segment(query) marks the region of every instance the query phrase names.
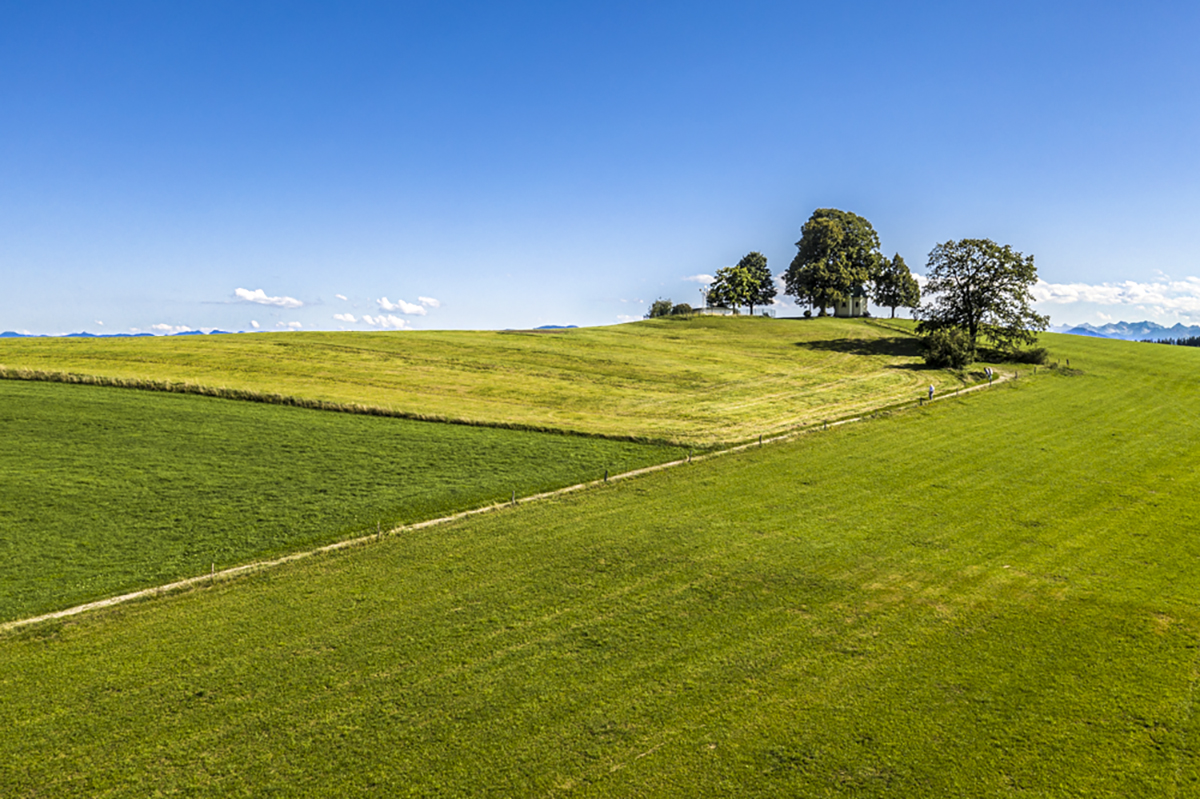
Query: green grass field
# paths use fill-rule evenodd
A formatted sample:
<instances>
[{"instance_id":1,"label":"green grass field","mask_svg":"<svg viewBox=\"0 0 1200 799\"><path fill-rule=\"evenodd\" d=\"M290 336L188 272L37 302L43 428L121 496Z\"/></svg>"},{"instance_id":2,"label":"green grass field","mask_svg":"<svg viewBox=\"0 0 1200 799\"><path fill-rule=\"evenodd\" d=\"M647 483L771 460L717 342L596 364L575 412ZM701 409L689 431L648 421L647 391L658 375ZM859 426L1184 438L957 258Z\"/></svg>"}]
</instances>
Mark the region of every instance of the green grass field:
<instances>
[{"instance_id":1,"label":"green grass field","mask_svg":"<svg viewBox=\"0 0 1200 799\"><path fill-rule=\"evenodd\" d=\"M696 446L739 441L916 397L931 381L943 389L959 384L949 373L923 369L916 341L900 322L826 319L812 320L695 317L655 320L632 325L553 331L444 331L377 333L302 333L109 339L12 339L0 341L0 366L144 380L175 381L345 403L365 404L422 416L677 441Z\"/></svg>"},{"instance_id":2,"label":"green grass field","mask_svg":"<svg viewBox=\"0 0 1200 799\"><path fill-rule=\"evenodd\" d=\"M1082 374L1047 373L965 398L440 527L249 577L8 634L0 647L0 783L11 796L274 795L563 796L1193 796L1200 792L1200 723L1193 712L1200 665L1200 422L1193 408L1200 383L1200 350L1048 336L1049 346Z\"/></svg>"},{"instance_id":3,"label":"green grass field","mask_svg":"<svg viewBox=\"0 0 1200 799\"><path fill-rule=\"evenodd\" d=\"M0 621L39 613L235 564L374 531L378 522L385 526L441 516L456 511L586 481L687 454L675 448L589 438L352 415L175 394L7 380L0 387Z\"/></svg>"}]
</instances>

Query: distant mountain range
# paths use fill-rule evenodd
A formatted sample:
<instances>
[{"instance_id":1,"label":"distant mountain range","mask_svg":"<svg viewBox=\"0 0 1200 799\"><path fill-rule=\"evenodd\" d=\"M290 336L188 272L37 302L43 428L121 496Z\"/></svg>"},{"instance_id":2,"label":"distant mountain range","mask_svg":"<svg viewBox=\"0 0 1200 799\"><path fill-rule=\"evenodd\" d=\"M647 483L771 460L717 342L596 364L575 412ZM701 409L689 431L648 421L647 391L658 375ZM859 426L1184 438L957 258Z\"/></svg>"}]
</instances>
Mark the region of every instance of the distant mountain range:
<instances>
[{"instance_id":1,"label":"distant mountain range","mask_svg":"<svg viewBox=\"0 0 1200 799\"><path fill-rule=\"evenodd\" d=\"M132 333L98 334L83 332L78 332L56 337L72 337L93 338L118 337L145 337L156 335L151 333ZM56 336L25 334L12 331L0 332L0 338L47 337L54 337ZM227 334L231 331L224 331L215 329L206 334L199 330L185 331L168 335L208 335Z\"/></svg>"},{"instance_id":2,"label":"distant mountain range","mask_svg":"<svg viewBox=\"0 0 1200 799\"><path fill-rule=\"evenodd\" d=\"M1134 341L1184 338L1200 336L1200 326L1189 326L1178 323L1168 328L1153 322L1126 322L1122 321L1101 326L1096 326L1085 323L1077 326L1066 325L1052 326L1049 331L1059 333Z\"/></svg>"}]
</instances>

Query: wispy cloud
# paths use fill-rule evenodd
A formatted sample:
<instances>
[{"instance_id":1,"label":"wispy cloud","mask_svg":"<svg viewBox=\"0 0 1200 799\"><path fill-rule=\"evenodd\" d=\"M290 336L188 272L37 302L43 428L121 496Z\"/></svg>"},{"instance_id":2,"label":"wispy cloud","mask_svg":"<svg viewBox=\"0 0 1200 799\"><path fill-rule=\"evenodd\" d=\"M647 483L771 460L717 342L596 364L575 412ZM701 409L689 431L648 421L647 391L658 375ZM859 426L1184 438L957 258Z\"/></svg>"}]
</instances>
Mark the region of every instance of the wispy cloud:
<instances>
[{"instance_id":1,"label":"wispy cloud","mask_svg":"<svg viewBox=\"0 0 1200 799\"><path fill-rule=\"evenodd\" d=\"M301 322L297 321L287 322L281 322L276 323L276 327L280 328L284 328L290 330L299 330L302 326Z\"/></svg>"},{"instance_id":2,"label":"wispy cloud","mask_svg":"<svg viewBox=\"0 0 1200 799\"><path fill-rule=\"evenodd\" d=\"M682 279L686 281L700 283L706 285L712 283L715 279L714 275L704 274L696 274L698 275L687 276Z\"/></svg>"},{"instance_id":3,"label":"wispy cloud","mask_svg":"<svg viewBox=\"0 0 1200 799\"><path fill-rule=\"evenodd\" d=\"M434 298L421 296L417 298L421 305L434 308L440 308L441 302Z\"/></svg>"},{"instance_id":4,"label":"wispy cloud","mask_svg":"<svg viewBox=\"0 0 1200 799\"><path fill-rule=\"evenodd\" d=\"M365 323L375 326L387 329L409 329L409 322L402 318L391 314L385 315L382 314L377 316L365 315L362 318Z\"/></svg>"},{"instance_id":5,"label":"wispy cloud","mask_svg":"<svg viewBox=\"0 0 1200 799\"><path fill-rule=\"evenodd\" d=\"M399 300L392 304L386 296L376 300L376 301L382 311L397 311L409 315L426 315L427 311L425 307L421 305L409 303L403 300Z\"/></svg>"},{"instance_id":6,"label":"wispy cloud","mask_svg":"<svg viewBox=\"0 0 1200 799\"><path fill-rule=\"evenodd\" d=\"M258 329L261 327L260 326L259 322L255 320L251 320L250 324L254 329Z\"/></svg>"},{"instance_id":7,"label":"wispy cloud","mask_svg":"<svg viewBox=\"0 0 1200 799\"><path fill-rule=\"evenodd\" d=\"M622 323L636 321L642 318L642 317L626 315L618 315L617 320Z\"/></svg>"},{"instance_id":8,"label":"wispy cloud","mask_svg":"<svg viewBox=\"0 0 1200 799\"><path fill-rule=\"evenodd\" d=\"M348 300L347 296L340 294L335 294L335 297L341 300L346 301Z\"/></svg>"},{"instance_id":9,"label":"wispy cloud","mask_svg":"<svg viewBox=\"0 0 1200 799\"><path fill-rule=\"evenodd\" d=\"M1064 305L1087 303L1105 306L1130 306L1152 310L1157 313L1178 312L1189 314L1200 314L1200 277L1188 277L1181 280L1172 280L1165 277L1161 280L1147 282L1127 281L1116 283L1089 284L1085 283L1051 283L1040 280L1031 290L1034 299L1041 303Z\"/></svg>"},{"instance_id":10,"label":"wispy cloud","mask_svg":"<svg viewBox=\"0 0 1200 799\"><path fill-rule=\"evenodd\" d=\"M262 288L253 291L243 288L236 288L235 295L241 300L254 303L285 308L298 308L304 305L303 301L287 296L268 296Z\"/></svg>"},{"instance_id":11,"label":"wispy cloud","mask_svg":"<svg viewBox=\"0 0 1200 799\"><path fill-rule=\"evenodd\" d=\"M343 314L334 314L333 318L340 321L350 323L355 323L357 320L354 315L349 313Z\"/></svg>"},{"instance_id":12,"label":"wispy cloud","mask_svg":"<svg viewBox=\"0 0 1200 799\"><path fill-rule=\"evenodd\" d=\"M172 334L189 331L193 329L190 326L182 325L153 324L150 329L165 334Z\"/></svg>"}]
</instances>

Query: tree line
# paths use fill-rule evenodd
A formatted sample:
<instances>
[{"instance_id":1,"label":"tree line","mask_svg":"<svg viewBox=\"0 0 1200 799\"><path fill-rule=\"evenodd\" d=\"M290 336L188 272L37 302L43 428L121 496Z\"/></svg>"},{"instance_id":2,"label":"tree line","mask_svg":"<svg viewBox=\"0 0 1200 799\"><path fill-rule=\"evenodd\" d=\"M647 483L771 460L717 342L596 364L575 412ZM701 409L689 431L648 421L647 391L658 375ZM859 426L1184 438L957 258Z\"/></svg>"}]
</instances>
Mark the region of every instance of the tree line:
<instances>
[{"instance_id":1,"label":"tree line","mask_svg":"<svg viewBox=\"0 0 1200 799\"><path fill-rule=\"evenodd\" d=\"M1147 339L1141 340L1145 343L1152 343L1196 347L1200 347L1200 336L1190 336L1188 337L1153 339Z\"/></svg>"},{"instance_id":2,"label":"tree line","mask_svg":"<svg viewBox=\"0 0 1200 799\"><path fill-rule=\"evenodd\" d=\"M974 360L982 338L1007 355L1016 356L1021 346L1036 344L1036 333L1047 328L1049 318L1033 312L1030 289L1038 280L1033 258L987 239L965 239L938 244L929 255L924 292L898 252L889 259L882 254L879 238L869 221L858 214L829 208L815 210L802 228L796 254L787 270L779 276L785 293L810 308L804 315L827 316L827 308L856 298L869 298L878 306L889 308L893 318L897 308L911 308L925 341L926 359L932 364L961 368ZM705 299L709 306L753 309L774 303L778 288L764 255L757 251L747 254L735 266L718 269ZM692 307L659 300L652 305L647 318L691 312ZM1022 358L1038 360L1036 353L1025 353Z\"/></svg>"}]
</instances>

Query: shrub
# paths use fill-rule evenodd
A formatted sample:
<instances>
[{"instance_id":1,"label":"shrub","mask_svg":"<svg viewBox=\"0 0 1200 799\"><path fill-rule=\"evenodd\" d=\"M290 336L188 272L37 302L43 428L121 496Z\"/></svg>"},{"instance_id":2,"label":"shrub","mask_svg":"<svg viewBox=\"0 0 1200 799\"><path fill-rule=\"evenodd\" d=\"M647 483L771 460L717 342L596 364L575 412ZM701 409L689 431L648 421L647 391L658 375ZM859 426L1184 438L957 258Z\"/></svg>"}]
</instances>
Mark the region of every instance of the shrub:
<instances>
[{"instance_id":1,"label":"shrub","mask_svg":"<svg viewBox=\"0 0 1200 799\"><path fill-rule=\"evenodd\" d=\"M947 327L933 330L923 339L924 359L929 365L941 368L962 369L974 361L976 356L968 334L959 328Z\"/></svg>"},{"instance_id":2,"label":"shrub","mask_svg":"<svg viewBox=\"0 0 1200 799\"><path fill-rule=\"evenodd\" d=\"M1048 351L1043 347L1038 347L1025 350L1015 350L1008 353L1008 360L1012 362L1026 364L1043 365L1048 362Z\"/></svg>"},{"instance_id":3,"label":"shrub","mask_svg":"<svg viewBox=\"0 0 1200 799\"><path fill-rule=\"evenodd\" d=\"M694 308L687 303L681 303L673 306L670 312L673 315L684 315L694 313Z\"/></svg>"},{"instance_id":4,"label":"shrub","mask_svg":"<svg viewBox=\"0 0 1200 799\"><path fill-rule=\"evenodd\" d=\"M812 313L811 309L806 309L803 314L804 318L808 319L812 317Z\"/></svg>"}]
</instances>

